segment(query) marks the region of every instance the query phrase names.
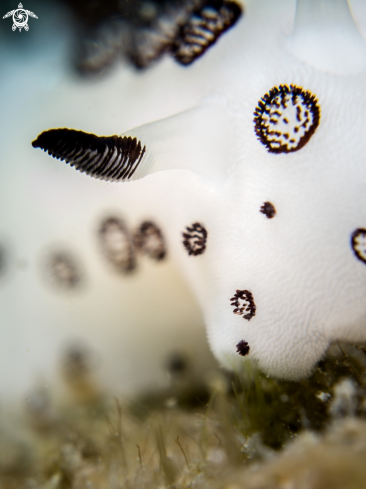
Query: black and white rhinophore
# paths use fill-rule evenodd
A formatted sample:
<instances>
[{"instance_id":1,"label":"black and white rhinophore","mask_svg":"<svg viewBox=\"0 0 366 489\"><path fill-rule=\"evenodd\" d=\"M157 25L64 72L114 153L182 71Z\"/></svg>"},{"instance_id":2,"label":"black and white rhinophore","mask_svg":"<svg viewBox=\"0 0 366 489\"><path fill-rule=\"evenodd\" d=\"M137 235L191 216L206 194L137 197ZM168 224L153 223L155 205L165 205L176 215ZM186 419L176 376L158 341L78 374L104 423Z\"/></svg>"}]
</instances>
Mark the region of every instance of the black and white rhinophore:
<instances>
[{"instance_id":1,"label":"black and white rhinophore","mask_svg":"<svg viewBox=\"0 0 366 489\"><path fill-rule=\"evenodd\" d=\"M146 147L141 144L136 138L115 136L103 137L98 136L81 131L64 128L60 129L52 129L41 133L36 140L31 143L33 147L42 149L52 156L58 159L64 160L78 170L98 179L110 181L126 181L130 179L139 165L146 151Z\"/></svg>"},{"instance_id":2,"label":"black and white rhinophore","mask_svg":"<svg viewBox=\"0 0 366 489\"><path fill-rule=\"evenodd\" d=\"M195 11L189 20L182 27L173 46L172 51L175 58L178 62L184 65L189 65L206 51L222 34L236 23L242 13L242 9L235 1L211 0L204 3L203 7Z\"/></svg>"}]
</instances>

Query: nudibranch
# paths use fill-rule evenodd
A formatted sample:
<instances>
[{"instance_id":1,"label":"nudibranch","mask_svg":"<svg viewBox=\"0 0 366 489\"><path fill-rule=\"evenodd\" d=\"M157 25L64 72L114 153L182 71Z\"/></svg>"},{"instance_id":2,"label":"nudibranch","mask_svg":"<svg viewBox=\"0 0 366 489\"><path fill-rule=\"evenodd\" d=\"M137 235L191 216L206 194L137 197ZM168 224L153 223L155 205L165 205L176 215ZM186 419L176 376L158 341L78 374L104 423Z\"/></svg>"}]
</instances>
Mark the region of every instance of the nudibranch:
<instances>
[{"instance_id":1,"label":"nudibranch","mask_svg":"<svg viewBox=\"0 0 366 489\"><path fill-rule=\"evenodd\" d=\"M184 179L180 188L162 195L165 213L160 222L174 258L179 262L201 306L212 351L223 366L234 370L245 359L255 359L262 370L272 376L296 380L308 376L331 342L339 340L366 341L366 168L365 159L366 99L364 87L366 82L366 46L353 18L346 0L298 0L282 23L272 21L279 1L262 2L248 1L243 4L226 1L210 2L181 26L169 50L192 76L192 83L196 83L197 76L206 77L200 103L166 119L150 122L118 136L101 137L71 129L53 129L43 132L32 144L90 176L109 182L128 182L144 178L153 173L171 170L196 172L189 189ZM133 262L126 256L118 259L118 250L109 258L116 266L129 269ZM122 223L106 222L101 233L123 231ZM144 226L137 241L143 243L146 232L160 236L153 227Z\"/></svg>"}]
</instances>

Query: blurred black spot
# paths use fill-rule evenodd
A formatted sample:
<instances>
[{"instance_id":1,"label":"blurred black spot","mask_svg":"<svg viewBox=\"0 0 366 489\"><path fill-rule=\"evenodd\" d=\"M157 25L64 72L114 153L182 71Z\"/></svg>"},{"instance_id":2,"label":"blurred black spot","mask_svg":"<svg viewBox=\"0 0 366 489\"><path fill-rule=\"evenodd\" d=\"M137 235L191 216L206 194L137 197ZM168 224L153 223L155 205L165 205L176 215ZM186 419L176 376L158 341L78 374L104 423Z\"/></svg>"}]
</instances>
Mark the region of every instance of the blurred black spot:
<instances>
[{"instance_id":1,"label":"blurred black spot","mask_svg":"<svg viewBox=\"0 0 366 489\"><path fill-rule=\"evenodd\" d=\"M166 254L166 250L165 241L161 229L154 223L150 221L143 221L137 230L134 235L134 243L138 251L154 260L159 261L165 258Z\"/></svg>"},{"instance_id":2,"label":"blurred black spot","mask_svg":"<svg viewBox=\"0 0 366 489\"><path fill-rule=\"evenodd\" d=\"M121 273L128 273L132 271L136 268L136 261L133 243L131 235L126 225L123 220L117 217L109 217L102 221L99 231L99 237L103 252L109 263L113 266L115 270Z\"/></svg>"},{"instance_id":3,"label":"blurred black spot","mask_svg":"<svg viewBox=\"0 0 366 489\"><path fill-rule=\"evenodd\" d=\"M74 255L67 251L57 251L49 254L46 259L46 271L52 283L56 286L65 289L74 289L80 286L82 282L82 273L78 261Z\"/></svg>"},{"instance_id":4,"label":"blurred black spot","mask_svg":"<svg viewBox=\"0 0 366 489\"><path fill-rule=\"evenodd\" d=\"M174 352L169 358L167 364L167 369L170 373L174 375L177 374L181 374L186 372L188 367L188 363L187 359L185 355L179 352Z\"/></svg>"},{"instance_id":5,"label":"blurred black spot","mask_svg":"<svg viewBox=\"0 0 366 489\"><path fill-rule=\"evenodd\" d=\"M83 404L98 406L102 399L100 386L96 377L95 372L97 365L97 358L95 352L82 343L77 341L65 347L60 363L60 372L67 388L69 393L76 402Z\"/></svg>"},{"instance_id":6,"label":"blurred black spot","mask_svg":"<svg viewBox=\"0 0 366 489\"><path fill-rule=\"evenodd\" d=\"M76 344L77 345L72 345L67 348L64 353L61 362L63 372L65 377L69 378L80 377L84 376L90 372L91 368L91 363L90 352L84 347L80 345Z\"/></svg>"}]
</instances>

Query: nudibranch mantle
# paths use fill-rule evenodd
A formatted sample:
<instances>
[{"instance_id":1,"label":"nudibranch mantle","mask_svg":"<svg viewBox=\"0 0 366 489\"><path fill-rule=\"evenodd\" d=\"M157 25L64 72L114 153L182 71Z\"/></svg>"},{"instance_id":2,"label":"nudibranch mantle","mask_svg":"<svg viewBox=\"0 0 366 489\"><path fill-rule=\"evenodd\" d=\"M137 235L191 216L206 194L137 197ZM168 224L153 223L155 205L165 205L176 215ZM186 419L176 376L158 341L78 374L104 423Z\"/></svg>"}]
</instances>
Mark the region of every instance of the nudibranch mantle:
<instances>
[{"instance_id":1,"label":"nudibranch mantle","mask_svg":"<svg viewBox=\"0 0 366 489\"><path fill-rule=\"evenodd\" d=\"M308 34L303 18L303 0L298 1L297 18L293 21L294 9L286 8L287 16L276 14L276 7L292 2L246 1L244 15L203 57L183 69L192 71L192 83L202 84L202 103L174 116L139 127L122 135L124 148L139 147L139 164L130 176L131 153L103 148L99 153L70 146L75 134L71 132L59 141L48 141L47 132L32 144L68 162L84 172L111 181L126 181L141 178L153 172L168 170L195 170L199 176L169 184L169 172L165 172L166 191L162 197L160 222L164 223L170 253L180 264L201 306L212 351L224 367L233 369L248 358L256 360L263 371L273 376L295 380L308 376L333 340L366 341L366 247L362 245L366 232L366 101L363 41L350 14L343 20L337 15L331 30L339 28L347 47L356 44L351 63L336 53L326 66L319 66L319 55L306 46ZM183 243L187 229L204 229L204 253L189 253ZM320 0L325 30L318 37L319 52L323 41L328 47L327 7L348 8L346 1ZM309 9L316 4L309 0Z\"/></svg>"}]
</instances>

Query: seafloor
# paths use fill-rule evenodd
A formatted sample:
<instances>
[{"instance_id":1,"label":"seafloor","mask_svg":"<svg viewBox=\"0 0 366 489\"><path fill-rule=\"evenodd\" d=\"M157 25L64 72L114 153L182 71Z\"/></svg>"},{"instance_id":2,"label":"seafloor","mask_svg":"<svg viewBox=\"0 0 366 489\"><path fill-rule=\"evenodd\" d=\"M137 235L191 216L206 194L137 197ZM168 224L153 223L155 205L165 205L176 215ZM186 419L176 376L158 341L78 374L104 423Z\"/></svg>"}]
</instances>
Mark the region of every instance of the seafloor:
<instances>
[{"instance_id":1,"label":"seafloor","mask_svg":"<svg viewBox=\"0 0 366 489\"><path fill-rule=\"evenodd\" d=\"M363 347L336 343L330 348L326 357L319 365L311 378L298 383L282 382L265 377L249 364L244 372L230 377L218 370L201 379L192 379L189 367L183 359L175 359L167 368L171 386L165 390L148 392L130 399L110 398L97 384L83 354L75 352L64 358L60 371L67 392L62 401L54 401L52 391L43 386L29 395L21 413L13 414L3 408L0 414L0 489L26 488L49 489L154 488L189 488L324 489L364 488L366 484L366 376L366 355Z\"/></svg>"}]
</instances>

